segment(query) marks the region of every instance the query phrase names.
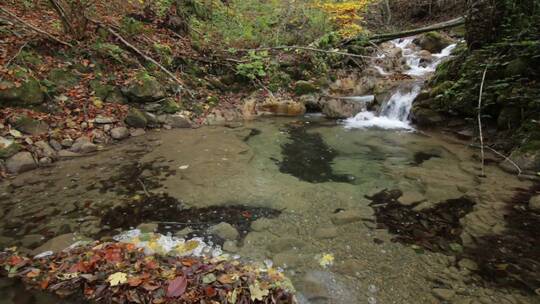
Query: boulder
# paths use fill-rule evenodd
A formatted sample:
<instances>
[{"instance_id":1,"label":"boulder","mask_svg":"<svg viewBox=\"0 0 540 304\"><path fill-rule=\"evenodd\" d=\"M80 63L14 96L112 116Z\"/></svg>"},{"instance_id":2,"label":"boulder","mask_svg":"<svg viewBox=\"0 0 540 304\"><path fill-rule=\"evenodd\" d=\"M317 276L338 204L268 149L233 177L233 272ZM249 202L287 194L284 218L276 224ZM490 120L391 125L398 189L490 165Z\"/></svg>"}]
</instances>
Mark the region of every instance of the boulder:
<instances>
[{"instance_id":1,"label":"boulder","mask_svg":"<svg viewBox=\"0 0 540 304\"><path fill-rule=\"evenodd\" d=\"M22 83L23 84L17 87L15 83L7 81L0 82L0 106L25 106L38 105L42 103L44 99L44 93L41 88L40 84L37 80L33 79L29 79Z\"/></svg>"},{"instance_id":2,"label":"boulder","mask_svg":"<svg viewBox=\"0 0 540 304\"><path fill-rule=\"evenodd\" d=\"M7 139L3 137L0 137L0 159L5 159L10 157L16 154L20 150L20 146L15 142L12 140Z\"/></svg>"},{"instance_id":3,"label":"boulder","mask_svg":"<svg viewBox=\"0 0 540 304\"><path fill-rule=\"evenodd\" d=\"M423 50L419 52L418 55L420 58L420 63L425 63L427 64L432 63L433 59L433 57L431 53L427 50Z\"/></svg>"},{"instance_id":4,"label":"boulder","mask_svg":"<svg viewBox=\"0 0 540 304\"><path fill-rule=\"evenodd\" d=\"M111 129L110 133L112 138L117 140L121 140L126 138L129 137L130 133L128 129L125 127L117 127L112 129Z\"/></svg>"},{"instance_id":5,"label":"boulder","mask_svg":"<svg viewBox=\"0 0 540 304\"><path fill-rule=\"evenodd\" d=\"M8 159L7 159L6 163L6 167L8 172L16 174L32 170L38 167L31 153L29 152L19 152Z\"/></svg>"},{"instance_id":6,"label":"boulder","mask_svg":"<svg viewBox=\"0 0 540 304\"><path fill-rule=\"evenodd\" d=\"M42 121L31 118L27 116L22 116L18 118L17 118L14 123L14 127L18 130L26 134L33 135L39 135L48 132L49 127L48 124Z\"/></svg>"},{"instance_id":7,"label":"boulder","mask_svg":"<svg viewBox=\"0 0 540 304\"><path fill-rule=\"evenodd\" d=\"M444 121L443 117L440 114L433 110L427 108L423 108L413 107L412 116L414 124L415 122L418 126L425 127L431 127L436 125Z\"/></svg>"},{"instance_id":8,"label":"boulder","mask_svg":"<svg viewBox=\"0 0 540 304\"><path fill-rule=\"evenodd\" d=\"M160 110L164 113L173 114L181 110L181 108L179 104L172 98L166 98L161 101L161 103Z\"/></svg>"},{"instance_id":9,"label":"boulder","mask_svg":"<svg viewBox=\"0 0 540 304\"><path fill-rule=\"evenodd\" d=\"M56 157L57 153L47 142L43 141L39 141L34 144L41 150L41 155L51 159Z\"/></svg>"},{"instance_id":10,"label":"boulder","mask_svg":"<svg viewBox=\"0 0 540 304\"><path fill-rule=\"evenodd\" d=\"M423 49L428 51L432 53L439 53L453 42L450 38L438 32L429 32L421 35L412 42L417 45Z\"/></svg>"},{"instance_id":11,"label":"boulder","mask_svg":"<svg viewBox=\"0 0 540 304\"><path fill-rule=\"evenodd\" d=\"M212 226L208 228L208 233L215 235L225 240L236 240L239 236L238 230L228 223L224 222L219 223L219 224Z\"/></svg>"},{"instance_id":12,"label":"boulder","mask_svg":"<svg viewBox=\"0 0 540 304\"><path fill-rule=\"evenodd\" d=\"M165 89L161 85L156 78L146 75L144 76L139 76L137 80L132 83L129 87L123 89L123 92L127 97L130 102L142 103L151 102L157 101L166 97Z\"/></svg>"},{"instance_id":13,"label":"boulder","mask_svg":"<svg viewBox=\"0 0 540 304\"><path fill-rule=\"evenodd\" d=\"M161 116L157 119L168 125L174 128L191 128L192 126L191 120L183 115L179 114L175 114L173 115L167 115Z\"/></svg>"},{"instance_id":14,"label":"boulder","mask_svg":"<svg viewBox=\"0 0 540 304\"><path fill-rule=\"evenodd\" d=\"M329 99L323 102L322 112L329 118L347 118L352 117L366 109L365 103L352 100L342 99L337 99Z\"/></svg>"},{"instance_id":15,"label":"boulder","mask_svg":"<svg viewBox=\"0 0 540 304\"><path fill-rule=\"evenodd\" d=\"M80 153L88 153L97 151L98 147L90 141L90 139L86 137L81 137L79 138L78 138L70 149L71 152Z\"/></svg>"},{"instance_id":16,"label":"boulder","mask_svg":"<svg viewBox=\"0 0 540 304\"><path fill-rule=\"evenodd\" d=\"M518 165L523 172L535 175L540 171L540 150L536 149L527 149L521 148L513 151L509 157L514 163ZM500 167L504 170L511 173L517 173L517 170L513 164L507 160L500 163Z\"/></svg>"},{"instance_id":17,"label":"boulder","mask_svg":"<svg viewBox=\"0 0 540 304\"><path fill-rule=\"evenodd\" d=\"M529 208L532 210L536 211L540 211L540 195L536 195L532 197L531 197L529 201Z\"/></svg>"},{"instance_id":18,"label":"boulder","mask_svg":"<svg viewBox=\"0 0 540 304\"><path fill-rule=\"evenodd\" d=\"M72 71L68 69L57 68L52 70L51 70L47 78L59 88L64 89L72 87L76 85L79 81L79 76L78 76Z\"/></svg>"},{"instance_id":19,"label":"boulder","mask_svg":"<svg viewBox=\"0 0 540 304\"><path fill-rule=\"evenodd\" d=\"M320 89L317 85L309 81L305 81L301 80L296 82L294 90L297 95L303 95L318 92Z\"/></svg>"},{"instance_id":20,"label":"boulder","mask_svg":"<svg viewBox=\"0 0 540 304\"><path fill-rule=\"evenodd\" d=\"M278 99L273 99L267 101L261 105L256 109L264 115L290 116L299 116L305 114L306 110L305 105L299 102L294 101L290 100Z\"/></svg>"},{"instance_id":21,"label":"boulder","mask_svg":"<svg viewBox=\"0 0 540 304\"><path fill-rule=\"evenodd\" d=\"M127 124L132 127L137 128L145 128L149 122L143 112L135 108L130 108L130 109L125 119L126 124Z\"/></svg>"}]
</instances>

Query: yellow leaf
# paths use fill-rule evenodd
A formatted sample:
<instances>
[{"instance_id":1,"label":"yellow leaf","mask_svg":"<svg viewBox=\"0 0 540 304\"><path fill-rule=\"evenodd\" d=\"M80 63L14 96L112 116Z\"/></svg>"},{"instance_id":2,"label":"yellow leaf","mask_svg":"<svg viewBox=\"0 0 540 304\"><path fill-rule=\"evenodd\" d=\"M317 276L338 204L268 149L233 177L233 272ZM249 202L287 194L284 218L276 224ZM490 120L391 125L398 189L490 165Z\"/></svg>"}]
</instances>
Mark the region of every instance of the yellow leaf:
<instances>
[{"instance_id":1,"label":"yellow leaf","mask_svg":"<svg viewBox=\"0 0 540 304\"><path fill-rule=\"evenodd\" d=\"M251 296L251 300L253 301L256 300L263 301L264 299L264 297L268 296L269 292L268 289L262 289L258 281L255 281L254 284L250 285L249 288Z\"/></svg>"},{"instance_id":2,"label":"yellow leaf","mask_svg":"<svg viewBox=\"0 0 540 304\"><path fill-rule=\"evenodd\" d=\"M319 264L323 267L331 266L334 262L334 256L330 254L324 254L319 261Z\"/></svg>"},{"instance_id":3,"label":"yellow leaf","mask_svg":"<svg viewBox=\"0 0 540 304\"><path fill-rule=\"evenodd\" d=\"M115 273L110 275L107 279L111 286L115 286L126 283L128 281L127 276L127 274L122 272L117 272Z\"/></svg>"}]
</instances>

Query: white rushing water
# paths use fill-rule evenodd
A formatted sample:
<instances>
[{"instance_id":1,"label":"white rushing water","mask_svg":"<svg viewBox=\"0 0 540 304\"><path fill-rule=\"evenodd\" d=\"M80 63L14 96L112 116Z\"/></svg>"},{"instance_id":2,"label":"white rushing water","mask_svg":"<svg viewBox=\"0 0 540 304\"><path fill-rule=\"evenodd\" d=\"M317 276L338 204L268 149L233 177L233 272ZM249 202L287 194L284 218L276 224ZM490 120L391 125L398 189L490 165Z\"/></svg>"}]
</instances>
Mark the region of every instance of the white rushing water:
<instances>
[{"instance_id":1,"label":"white rushing water","mask_svg":"<svg viewBox=\"0 0 540 304\"><path fill-rule=\"evenodd\" d=\"M432 54L432 61L428 63L422 61L420 54L420 50L416 49L412 42L414 38L392 40L392 44L401 49L409 69L403 73L410 76L416 80L410 86L398 88L392 95L382 106L378 113L367 111L362 112L353 117L346 119L344 122L346 128L368 128L397 129L412 130L409 120L409 116L413 101L417 97L421 90L421 84L427 75L434 72L443 59L450 55L456 44L452 44L444 49L438 54ZM374 65L375 69L383 76L391 74L386 72L379 66ZM377 58L384 58L385 54L378 54Z\"/></svg>"}]
</instances>

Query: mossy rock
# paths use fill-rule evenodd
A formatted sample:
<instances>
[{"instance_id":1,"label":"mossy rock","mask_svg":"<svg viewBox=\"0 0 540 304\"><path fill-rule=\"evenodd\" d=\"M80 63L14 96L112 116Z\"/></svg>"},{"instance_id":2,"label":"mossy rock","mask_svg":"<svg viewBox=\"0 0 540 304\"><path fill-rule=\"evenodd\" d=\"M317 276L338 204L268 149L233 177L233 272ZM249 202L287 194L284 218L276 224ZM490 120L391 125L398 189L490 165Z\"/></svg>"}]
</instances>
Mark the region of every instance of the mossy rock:
<instances>
[{"instance_id":1,"label":"mossy rock","mask_svg":"<svg viewBox=\"0 0 540 304\"><path fill-rule=\"evenodd\" d=\"M506 77L521 76L523 76L527 74L529 67L529 63L527 59L522 57L519 57L509 62L505 69L505 73L504 73Z\"/></svg>"},{"instance_id":2,"label":"mossy rock","mask_svg":"<svg viewBox=\"0 0 540 304\"><path fill-rule=\"evenodd\" d=\"M418 107L413 107L412 115L413 117L413 121L418 125L422 127L432 127L437 125L444 121L444 118L437 112L431 109Z\"/></svg>"},{"instance_id":3,"label":"mossy rock","mask_svg":"<svg viewBox=\"0 0 540 304\"><path fill-rule=\"evenodd\" d=\"M20 151L21 147L18 143L12 142L10 143L1 141L0 139L0 159L6 159L14 155Z\"/></svg>"},{"instance_id":4,"label":"mossy rock","mask_svg":"<svg viewBox=\"0 0 540 304\"><path fill-rule=\"evenodd\" d=\"M296 82L294 91L299 96L318 92L320 88L315 84L309 81L308 81L301 80Z\"/></svg>"},{"instance_id":5,"label":"mossy rock","mask_svg":"<svg viewBox=\"0 0 540 304\"><path fill-rule=\"evenodd\" d=\"M133 108L131 108L128 112L128 113L125 119L126 124L132 127L137 128L144 128L147 126L148 122L147 118L143 112L137 109Z\"/></svg>"},{"instance_id":6,"label":"mossy rock","mask_svg":"<svg viewBox=\"0 0 540 304\"><path fill-rule=\"evenodd\" d=\"M48 132L49 127L48 124L42 121L31 118L27 116L21 116L15 120L14 125L16 129L24 133L32 135L39 135Z\"/></svg>"},{"instance_id":7,"label":"mossy rock","mask_svg":"<svg viewBox=\"0 0 540 304\"><path fill-rule=\"evenodd\" d=\"M95 95L96 96L102 100L105 100L107 97L115 88L114 86L107 84L103 84L101 81L97 80L91 80L89 84L90 88L94 91Z\"/></svg>"},{"instance_id":8,"label":"mossy rock","mask_svg":"<svg viewBox=\"0 0 540 304\"><path fill-rule=\"evenodd\" d=\"M63 89L71 88L72 87L79 83L80 78L72 70L66 69L57 68L50 71L48 75L48 80L55 84L56 87Z\"/></svg>"},{"instance_id":9,"label":"mossy rock","mask_svg":"<svg viewBox=\"0 0 540 304\"><path fill-rule=\"evenodd\" d=\"M0 82L0 106L25 106L38 105L42 103L44 99L44 94L41 86L39 82L32 78L22 83L22 85L18 87L13 82L5 81Z\"/></svg>"},{"instance_id":10,"label":"mossy rock","mask_svg":"<svg viewBox=\"0 0 540 304\"><path fill-rule=\"evenodd\" d=\"M430 97L436 97L436 96L444 94L445 92L449 90L453 87L454 83L453 81L446 81L439 84L433 88L432 89L429 94Z\"/></svg>"},{"instance_id":11,"label":"mossy rock","mask_svg":"<svg viewBox=\"0 0 540 304\"><path fill-rule=\"evenodd\" d=\"M121 104L127 104L129 101L126 97L118 87L114 87L114 88L107 96L105 100L105 102Z\"/></svg>"},{"instance_id":12,"label":"mossy rock","mask_svg":"<svg viewBox=\"0 0 540 304\"><path fill-rule=\"evenodd\" d=\"M172 98L166 98L161 101L161 106L160 110L164 113L171 114L173 114L181 110L181 108L179 104Z\"/></svg>"},{"instance_id":13,"label":"mossy rock","mask_svg":"<svg viewBox=\"0 0 540 304\"><path fill-rule=\"evenodd\" d=\"M419 46L423 49L428 51L432 53L440 53L443 49L451 44L452 40L448 37L438 32L433 31L421 35L413 41L413 42Z\"/></svg>"},{"instance_id":14,"label":"mossy rock","mask_svg":"<svg viewBox=\"0 0 540 304\"><path fill-rule=\"evenodd\" d=\"M146 75L144 76L138 76L136 80L128 87L123 89L123 93L126 95L130 102L143 103L150 102L154 102L164 98L166 96L165 91L163 87L156 78L151 76Z\"/></svg>"}]
</instances>

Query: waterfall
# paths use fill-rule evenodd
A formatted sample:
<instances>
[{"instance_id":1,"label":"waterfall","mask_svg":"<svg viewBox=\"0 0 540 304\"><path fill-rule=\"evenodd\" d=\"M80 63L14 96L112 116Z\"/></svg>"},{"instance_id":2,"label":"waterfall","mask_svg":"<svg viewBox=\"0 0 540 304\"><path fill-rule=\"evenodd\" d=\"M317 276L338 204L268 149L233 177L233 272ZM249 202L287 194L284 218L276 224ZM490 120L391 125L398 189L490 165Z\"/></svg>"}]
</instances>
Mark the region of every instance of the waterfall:
<instances>
[{"instance_id":1,"label":"waterfall","mask_svg":"<svg viewBox=\"0 0 540 304\"><path fill-rule=\"evenodd\" d=\"M412 42L414 38L406 38L392 41L395 47L400 48L409 68L403 73L410 76L414 79L409 85L399 87L381 107L378 113L368 111L364 111L358 114L354 117L348 118L344 122L346 128L369 128L373 127L385 129L399 129L412 130L409 120L409 116L413 101L419 94L422 88L421 83L426 79L429 74L433 73L444 58L450 55L456 44L452 44L444 49L438 54L432 54L433 59L431 63L423 63L420 56L420 51L414 48ZM374 65L375 69L383 76L389 75L391 73L385 72L381 67ZM384 58L385 54L378 54L377 58Z\"/></svg>"}]
</instances>

